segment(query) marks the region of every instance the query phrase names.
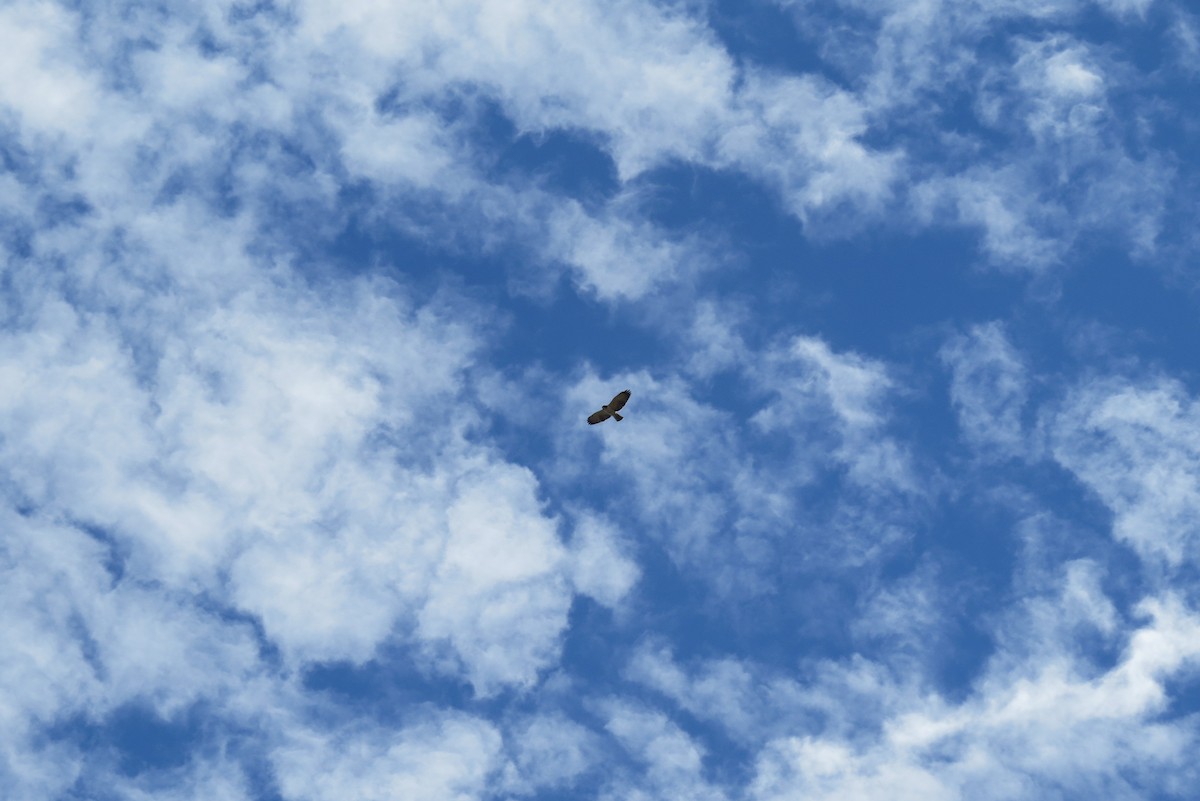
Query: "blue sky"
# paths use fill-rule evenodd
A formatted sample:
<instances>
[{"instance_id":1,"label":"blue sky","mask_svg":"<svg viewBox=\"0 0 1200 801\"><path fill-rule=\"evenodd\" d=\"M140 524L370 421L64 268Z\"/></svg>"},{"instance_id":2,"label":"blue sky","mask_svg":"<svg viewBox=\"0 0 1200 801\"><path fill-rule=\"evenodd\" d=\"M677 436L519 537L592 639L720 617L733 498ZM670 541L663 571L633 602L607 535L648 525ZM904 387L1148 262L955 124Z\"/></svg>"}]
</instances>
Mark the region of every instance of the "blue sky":
<instances>
[{"instance_id":1,"label":"blue sky","mask_svg":"<svg viewBox=\"0 0 1200 801\"><path fill-rule=\"evenodd\" d=\"M1200 381L1197 369L1200 13L1176 0L778 0L378 3L359 0L129 4L15 0L0 8L0 780L10 799L706 801L1195 798L1200 725ZM585 417L622 388L633 390L624 421L587 426Z\"/></svg>"}]
</instances>

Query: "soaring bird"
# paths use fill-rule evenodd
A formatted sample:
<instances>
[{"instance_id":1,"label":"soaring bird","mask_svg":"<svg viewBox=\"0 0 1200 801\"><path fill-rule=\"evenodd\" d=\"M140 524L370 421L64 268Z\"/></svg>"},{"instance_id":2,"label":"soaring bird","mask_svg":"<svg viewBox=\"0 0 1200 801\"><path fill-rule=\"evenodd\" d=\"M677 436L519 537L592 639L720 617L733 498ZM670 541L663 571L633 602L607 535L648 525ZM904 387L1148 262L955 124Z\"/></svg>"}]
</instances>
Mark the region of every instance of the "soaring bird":
<instances>
[{"instance_id":1,"label":"soaring bird","mask_svg":"<svg viewBox=\"0 0 1200 801\"><path fill-rule=\"evenodd\" d=\"M613 397L609 404L603 406L601 410L597 411L588 417L588 423L593 425L604 421L611 417L620 422L624 417L618 413L625 405L631 396L630 390L626 389Z\"/></svg>"}]
</instances>

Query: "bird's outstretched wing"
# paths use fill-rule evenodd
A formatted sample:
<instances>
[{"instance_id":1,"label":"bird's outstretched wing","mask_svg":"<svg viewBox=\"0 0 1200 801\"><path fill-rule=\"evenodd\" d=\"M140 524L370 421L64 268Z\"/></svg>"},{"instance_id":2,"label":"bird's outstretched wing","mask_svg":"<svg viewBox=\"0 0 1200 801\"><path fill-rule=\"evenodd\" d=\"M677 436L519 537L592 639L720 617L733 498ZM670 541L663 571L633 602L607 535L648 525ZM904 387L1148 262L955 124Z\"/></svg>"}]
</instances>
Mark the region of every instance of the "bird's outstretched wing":
<instances>
[{"instance_id":1,"label":"bird's outstretched wing","mask_svg":"<svg viewBox=\"0 0 1200 801\"><path fill-rule=\"evenodd\" d=\"M592 425L602 422L612 416L610 412L606 409L602 409L597 411L588 417L587 422Z\"/></svg>"},{"instance_id":2,"label":"bird's outstretched wing","mask_svg":"<svg viewBox=\"0 0 1200 801\"><path fill-rule=\"evenodd\" d=\"M614 396L607 408L614 412L619 411L625 406L631 395L631 391L627 389Z\"/></svg>"}]
</instances>

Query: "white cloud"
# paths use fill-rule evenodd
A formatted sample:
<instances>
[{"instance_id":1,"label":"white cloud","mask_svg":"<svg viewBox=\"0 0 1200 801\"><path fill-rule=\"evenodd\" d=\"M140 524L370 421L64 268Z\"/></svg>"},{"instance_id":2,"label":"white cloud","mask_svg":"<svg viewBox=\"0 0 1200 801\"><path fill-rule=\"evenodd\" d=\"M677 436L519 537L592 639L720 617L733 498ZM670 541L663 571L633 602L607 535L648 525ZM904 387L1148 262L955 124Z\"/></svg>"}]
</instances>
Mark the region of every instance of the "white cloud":
<instances>
[{"instance_id":1,"label":"white cloud","mask_svg":"<svg viewBox=\"0 0 1200 801\"><path fill-rule=\"evenodd\" d=\"M1156 0L1095 0L1098 4L1112 15L1121 17L1136 16L1143 19L1146 13Z\"/></svg>"},{"instance_id":2,"label":"white cloud","mask_svg":"<svg viewBox=\"0 0 1200 801\"><path fill-rule=\"evenodd\" d=\"M592 482L602 491L608 491L608 483L621 498L631 493L642 518L658 527L668 523L673 550L681 561L702 557L712 535L718 530L728 502L722 490L723 478L717 466L732 459L727 440L707 434L721 431L728 422L720 411L693 400L684 384L676 380L657 380L644 373L621 376L604 382L590 374L567 390L565 408L591 410L596 398L612 397L612 386L637 387L624 422L609 421L594 428L578 429L578 418L572 418L569 438L560 445L562 462L595 464L597 459L602 471ZM599 453L594 455L589 439L599 439Z\"/></svg>"},{"instance_id":3,"label":"white cloud","mask_svg":"<svg viewBox=\"0 0 1200 801\"><path fill-rule=\"evenodd\" d=\"M1086 560L1075 560L1067 564L1067 575L1063 593L1063 607L1068 611L1062 617L1069 621L1080 622L1093 626L1101 632L1108 635L1114 634L1117 628L1118 619L1115 607L1102 590L1100 572L1094 564Z\"/></svg>"},{"instance_id":4,"label":"white cloud","mask_svg":"<svg viewBox=\"0 0 1200 801\"><path fill-rule=\"evenodd\" d=\"M260 622L268 645L280 648L288 672L315 660L366 661L387 641L430 654L437 667L474 683L481 694L530 685L556 660L575 581L607 603L619 601L637 571L606 538L585 536L571 554L558 541L557 522L540 509L537 480L464 436L479 418L462 376L471 367L477 335L452 306L412 308L397 287L369 279L310 284L292 268L299 255L262 226L271 218L263 197L278 184L288 201L322 208L337 192L321 162L307 177L278 175L244 157L236 149L252 136L294 132L294 109L261 85L244 97L231 90L248 80L240 42L220 56L203 56L189 39L186 19L144 30L164 46L134 58L128 75L140 94L81 66L94 49L119 48L128 34L100 11L93 27L78 28L71 12L6 9L26 44L4 51L28 74L59 82L62 95L84 90L111 115L110 126L90 126L84 102L60 109L51 90L31 94L9 83L2 98L23 118L21 131L56 135L32 160L36 174L6 182L6 205L31 229L29 256L13 262L6 277L18 288L0 344L2 465L8 502L40 518L79 521L103 529L125 564L118 586L98 565L104 554L82 537L86 568L60 608L30 612L9 640L20 644L6 668L11 694L28 700L6 712L14 776L55 795L80 772L80 756L66 746L34 751L38 727L70 714L104 715L133 698L148 700L163 716L228 692L228 685L263 669L250 627L214 613L243 613ZM52 226L34 226L39 201L54 196L79 197L92 211ZM454 139L432 124L400 134L454 152ZM99 32L76 63L65 43ZM429 151L403 170L436 168L436 151ZM28 580L38 560L25 553L14 575ZM27 534L38 529L19 515L13 525ZM210 97L235 95L206 112ZM222 125L250 125L246 138ZM36 768L40 759L55 760L54 770ZM228 167L234 186L219 188Z\"/></svg>"},{"instance_id":5,"label":"white cloud","mask_svg":"<svg viewBox=\"0 0 1200 801\"><path fill-rule=\"evenodd\" d=\"M354 66L375 80L403 74L405 88L418 93L444 91L445 87L475 85L496 96L521 130L538 131L556 128L594 129L607 137L622 177L628 178L665 159L698 159L713 125L725 111L734 74L731 60L699 22L685 15L634 2L576 5L567 11L528 2L454 2L432 9L424 6L407 8L360 2L343 3L311 2L301 5L301 44L307 49L362 47Z\"/></svg>"},{"instance_id":6,"label":"white cloud","mask_svg":"<svg viewBox=\"0 0 1200 801\"><path fill-rule=\"evenodd\" d=\"M583 513L579 516L569 544L572 563L572 582L577 592L588 596L606 606L615 607L626 595L639 579L640 570L636 562L626 554L631 549L612 524L592 514Z\"/></svg>"},{"instance_id":7,"label":"white cloud","mask_svg":"<svg viewBox=\"0 0 1200 801\"><path fill-rule=\"evenodd\" d=\"M342 125L341 134L343 138L342 153L347 168L355 174L367 176L385 185L401 182L417 189L428 190L452 184L460 184L469 179L455 168L456 156L462 157L466 155L453 141L448 141L448 133L432 114L413 114L397 119L381 119L374 112L364 111L339 121ZM369 115L366 120L359 115Z\"/></svg>"},{"instance_id":8,"label":"white cloud","mask_svg":"<svg viewBox=\"0 0 1200 801\"><path fill-rule=\"evenodd\" d=\"M1193 76L1200 72L1200 18L1180 8L1175 8L1173 14L1173 18L1170 30L1170 45L1173 57L1176 62L1186 74Z\"/></svg>"},{"instance_id":9,"label":"white cloud","mask_svg":"<svg viewBox=\"0 0 1200 801\"><path fill-rule=\"evenodd\" d=\"M1130 84L1103 49L1053 34L975 68L968 58L982 19L1057 19L1077 3L858 5L881 22L876 72L863 82L785 75L736 61L690 9L629 2L557 8L534 3L401 4L307 2L282 10L87 8L18 2L0 11L0 110L22 164L2 181L8 297L0 345L0 472L4 475L0 681L0 784L36 798L103 789L132 797L249 796L236 764L199 755L158 776L116 778L108 761L46 728L79 718L94 726L128 703L171 721L199 703L221 722L262 732L285 797L484 797L500 782L514 793L567 787L597 764L592 734L555 713L514 725L505 744L497 724L439 709L401 728L308 717L301 678L313 662L402 658L473 684L479 696L533 688L557 663L573 592L619 608L640 572L617 528L634 520L683 564L762 594L786 544L820 567L861 565L900 538L921 481L891 415L897 383L889 366L808 336L756 350L716 310L699 305L693 337L704 346L685 374L629 372L637 408L626 424L564 434L564 456L591 453L613 502L598 512L568 508L576 529L564 545L535 473L504 459L481 432L482 402L470 380L484 335L454 300L415 307L386 280L331 278L309 245L336 237L350 215L444 245L518 249L553 282L565 265L581 294L606 303L645 299L721 265L711 240L646 223L634 184L656 168L681 162L747 174L775 191L812 232L880 217L900 199L915 198L919 220L979 226L995 260L1037 266L1059 260L1081 232L1119 230L1150 253L1169 169L1123 142L1111 98ZM665 647L638 651L627 676L750 744L768 737L753 792L871 796L875 792L1010 796L1044 781L1106 797L1135 792L1147 764L1185 773L1191 724L1151 719L1165 708L1164 682L1195 663L1193 613L1168 595L1151 602L1118 667L1102 672L1059 651L1085 628L1121 643L1123 620L1090 560L1063 567L1061 592L1032 599L1018 611L1042 632L1041 651L996 659L987 680L957 707L861 656L784 675L732 657L679 664ZM1046 421L1054 454L1115 512L1117 537L1172 565L1194 557L1195 402L1179 386L1083 388ZM611 156L622 186L610 200L567 196L524 176L498 183L476 125L493 105L523 133L576 135ZM705 746L662 712L613 704L606 727L638 767L612 779L611 797L722 797L706 773ZM1016 449L1026 387L1003 335L982 327L949 349L963 429L978 441ZM938 80L979 99L976 121L1016 141L942 170L921 165L923 135L945 96L934 93L927 116L904 117ZM921 577L870 599L857 638L906 621L917 639L938 606ZM734 411L689 378L706 378L732 370L758 413ZM584 406L613 388L588 374L566 397ZM831 510L806 508L801 493L827 477ZM347 211L340 194L361 189L373 209ZM1113 13L1144 12L1144 2L1111 2ZM78 200L79 216L42 210ZM1046 174L1058 180L1059 197L1044 198Z\"/></svg>"},{"instance_id":10,"label":"white cloud","mask_svg":"<svg viewBox=\"0 0 1200 801\"><path fill-rule=\"evenodd\" d=\"M289 738L272 751L271 758L282 794L288 798L303 798L321 801L350 798L377 801L400 798L428 801L484 797L489 781L502 766L501 734L490 724L477 718L448 712L395 731L372 728L333 730L292 728Z\"/></svg>"},{"instance_id":11,"label":"white cloud","mask_svg":"<svg viewBox=\"0 0 1200 801\"><path fill-rule=\"evenodd\" d=\"M1114 514L1113 535L1132 546L1143 558L1171 566L1196 559L1200 518L1200 405L1176 382L1164 379L1142 383L1096 382L1078 387L1059 413L1047 417L1052 456L1079 477Z\"/></svg>"},{"instance_id":12,"label":"white cloud","mask_svg":"<svg viewBox=\"0 0 1200 801\"><path fill-rule=\"evenodd\" d=\"M867 111L859 100L814 77L793 78L755 72L748 73L740 100L743 111L722 132L718 151L726 165L735 167L762 178L778 189L789 210L804 220L825 208L847 203L868 215L882 210L900 173L901 153L875 151L860 141L868 128Z\"/></svg>"},{"instance_id":13,"label":"white cloud","mask_svg":"<svg viewBox=\"0 0 1200 801\"><path fill-rule=\"evenodd\" d=\"M644 765L645 775L634 784L617 781L604 798L651 798L717 800L726 798L725 794L705 778L703 762L706 752L691 737L661 713L625 703L615 702L610 705L605 727L637 761Z\"/></svg>"},{"instance_id":14,"label":"white cloud","mask_svg":"<svg viewBox=\"0 0 1200 801\"><path fill-rule=\"evenodd\" d=\"M793 78L738 66L701 21L683 12L632 2L578 5L567 13L527 3L454 3L418 14L361 3L312 3L302 5L297 39L288 42L288 59L324 62L321 53L347 51L335 74L322 70L314 86L295 87L332 96L324 106L348 144L347 163L360 176L432 188L454 200L478 193L482 187L469 166L474 157L454 122L435 123L420 107L454 97L469 105L482 97L496 102L520 132L537 134L552 130L582 133L612 155L620 180L627 182L658 166L679 161L747 172L777 189L793 212L805 218L843 203L875 215L889 197L900 161L897 153L879 152L861 143L868 126L862 106L850 95L814 77ZM529 233L549 230L552 241L547 256L579 264L585 288L604 298L640 295L661 271L655 265L678 247L660 233L646 239L633 218L583 215L573 203L533 204L549 208ZM487 204L501 231L506 224L504 206L529 210L533 196L521 189L522 199ZM403 111L380 113L371 104L386 95Z\"/></svg>"},{"instance_id":15,"label":"white cloud","mask_svg":"<svg viewBox=\"0 0 1200 801\"><path fill-rule=\"evenodd\" d=\"M898 110L924 124L914 100L931 87L975 80L960 51L989 19L1040 15L1047 8L1027 4L949 9L935 3L908 10L866 6L881 19L879 61L871 83L858 95L814 76L788 76L734 61L703 22L679 9L668 11L633 2L552 12L533 4L459 3L415 10L362 3L309 3L298 6L294 27L268 38L258 17L156 20L147 30L162 46L135 56L131 72L141 96L113 90L107 76L90 91L108 112L103 133L75 125L76 137L126 149L170 130L172 164L219 161L230 151L226 126L247 125L258 135L288 137L312 164L308 190L330 192L331 177L347 174L390 199L374 214L434 239L474 237L481 243L543 241L531 251L551 274L562 261L575 271L580 289L605 300L636 299L692 275L706 248L647 225L621 201L585 210L575 201L530 185L493 186L483 177L492 156L472 141L471 127L492 101L525 133L577 132L611 154L623 181L677 160L744 172L773 187L815 235L883 215L904 192L906 176L917 183L917 219L929 225L946 219L984 228L988 251L1001 262L1040 265L1053 263L1070 245L1072 215L1102 227L1114 192L1125 195L1116 223L1140 253L1153 249L1164 186L1162 166L1154 156L1122 165L1122 179L1096 182L1086 209L1057 209L1035 201L1034 170L998 166L1068 156L1059 172L1092 162L1091 148L1071 147L927 177L901 138L892 148L867 145L867 135ZM1018 115L1041 142L1117 123L1105 105L1106 70L1087 48L1057 36L1022 45L1014 64L999 67L1005 99L1030 102ZM90 49L112 59L127 35L118 21L99 15ZM261 169L250 163L236 169L250 195L277 191ZM445 207L422 221L406 219L405 200ZM202 52L187 31L203 25L220 49ZM73 24L57 24L56 42L69 40ZM1157 178L1129 183L1149 166ZM40 50L22 55L22 65L39 61ZM34 106L33 100L14 95L14 107ZM164 169L157 181L179 176Z\"/></svg>"},{"instance_id":16,"label":"white cloud","mask_svg":"<svg viewBox=\"0 0 1200 801\"><path fill-rule=\"evenodd\" d=\"M1028 398L1028 371L1021 356L1010 343L1003 326L999 322L973 326L967 333L953 338L940 350L941 359L951 371L950 397L958 417L959 426L968 441L978 447L993 449L1002 455L1019 455L1025 446L1025 434L1022 417Z\"/></svg>"},{"instance_id":17,"label":"white cloud","mask_svg":"<svg viewBox=\"0 0 1200 801\"><path fill-rule=\"evenodd\" d=\"M590 215L576 201L568 201L557 206L548 219L544 254L552 259L561 260L576 268L581 289L603 300L642 298L652 292L661 281L696 273L708 264L709 258L697 242L673 241L650 225L633 221L629 212L620 210L621 203L611 204L603 219Z\"/></svg>"},{"instance_id":18,"label":"white cloud","mask_svg":"<svg viewBox=\"0 0 1200 801\"><path fill-rule=\"evenodd\" d=\"M5 537L0 556L0 598L7 612L0 625L6 646L0 654L0 727L5 745L0 771L9 790L35 798L58 796L76 780L105 770L104 762L84 754L70 739L47 738L43 728L77 719L97 724L121 706L135 704L163 720L175 719L201 699L217 709L256 684L261 674L257 644L248 624L223 620L182 593L164 593L140 582L120 581L104 565L114 559L115 544L103 543L75 528L34 516L23 516L3 510Z\"/></svg>"},{"instance_id":19,"label":"white cloud","mask_svg":"<svg viewBox=\"0 0 1200 801\"><path fill-rule=\"evenodd\" d=\"M931 562L921 563L910 575L883 582L860 602L860 616L849 626L861 650L880 653L879 659L886 662L894 671L911 671L918 675L934 674L948 642L945 633L949 616L946 609L952 602L947 596L952 596L943 585L947 580ZM869 645L884 643L882 648Z\"/></svg>"},{"instance_id":20,"label":"white cloud","mask_svg":"<svg viewBox=\"0 0 1200 801\"><path fill-rule=\"evenodd\" d=\"M764 433L798 439L815 433L813 422L836 431L831 454L824 446L831 438L827 435L818 437L825 443L813 443L808 458L824 462L830 455L846 469L851 482L867 488L886 490L916 491L916 484L905 446L886 434L889 395L895 388L882 363L863 358L853 353L836 353L821 339L803 336L794 338L789 345L769 353L757 371L757 379L776 396L751 418L751 423Z\"/></svg>"},{"instance_id":21,"label":"white cloud","mask_svg":"<svg viewBox=\"0 0 1200 801\"><path fill-rule=\"evenodd\" d=\"M873 769L865 769L851 749L843 745L805 738L785 740L775 744L760 757L750 789L750 797L758 801L765 801L800 796L814 799L852 796L859 799L889 798L894 799L951 799L959 797L938 782L935 778L916 766L888 764Z\"/></svg>"},{"instance_id":22,"label":"white cloud","mask_svg":"<svg viewBox=\"0 0 1200 801\"><path fill-rule=\"evenodd\" d=\"M249 785L239 766L231 760L219 758L200 760L183 768L166 771L155 771L147 775L128 777L119 774L103 776L108 790L132 801L202 801L206 799L219 798L231 801L248 801L254 797Z\"/></svg>"},{"instance_id":23,"label":"white cloud","mask_svg":"<svg viewBox=\"0 0 1200 801\"><path fill-rule=\"evenodd\" d=\"M636 2L585 4L565 13L529 3L454 2L435 8L313 1L296 6L293 23L267 35L268 12L248 16L198 12L198 18L138 19L158 47L135 54L127 71L99 77L85 94L106 111L104 127L73 124L76 139L125 148L150 145L150 162L163 161L168 130L173 164L222 159L229 151L228 126L245 126L263 137L286 136L310 164L310 191L348 174L391 200L375 212L394 225L422 229L432 239L548 241L533 251L545 270L565 261L576 273L580 288L606 300L639 299L666 282L686 280L704 249L647 225L620 203L584 212L574 201L526 184L497 187L484 177L492 156L472 141L472 126L493 102L523 133L577 132L611 155L623 182L676 161L746 173L771 186L816 235L879 218L916 183L918 219L926 224L950 220L985 229L987 251L1000 262L1045 266L1063 255L1076 233L1069 220L1123 231L1139 254L1153 249L1164 193L1164 162L1153 155L1138 159L1110 142L1097 158L1121 164L1121 178L1089 178L1085 208L1058 209L1035 201L1045 158L1057 159L1060 174L1094 162L1096 145L1051 146L1063 137L1118 126L1103 97L1113 77L1088 47L1058 36L1021 44L1014 63L981 67L1000 77L972 86L980 71L965 54L992 22L1024 18L1063 20L1081 4L1010 3L988 6L853 4L878 24L874 72L857 94L813 75L791 76L736 62L702 20L680 8L668 10ZM1002 113L992 120L1023 119L1044 147L1030 153L1022 144L963 169L921 166L902 135L892 146L866 144L895 118L907 129L931 124L939 106L926 100L962 85L979 97L996 82L1005 89L997 103L1027 103L1016 114ZM39 50L18 50L22 71L43 63L43 53L68 51L75 33L84 39L84 53L124 66L131 35L118 17L99 12L82 30L65 11L45 20L22 5L25 28L54 33ZM401 200L446 207L421 223L406 218ZM279 190L252 163L236 170L255 185L252 194ZM55 55L55 87L87 71ZM52 91L35 98L15 93L10 102L32 114ZM202 27L216 49L199 49L192 29ZM1119 205L1128 209L1111 220L1102 211Z\"/></svg>"},{"instance_id":24,"label":"white cloud","mask_svg":"<svg viewBox=\"0 0 1200 801\"><path fill-rule=\"evenodd\" d=\"M708 661L689 674L676 661L669 647L661 643L645 642L633 655L625 671L628 678L663 694L691 714L701 719L717 722L740 740L754 743L764 739L773 727L767 713L769 704L779 699L768 698L770 683L755 675L747 666L732 658Z\"/></svg>"},{"instance_id":25,"label":"white cloud","mask_svg":"<svg viewBox=\"0 0 1200 801\"><path fill-rule=\"evenodd\" d=\"M1037 553L1026 552L1015 577L1017 602L992 616L993 651L986 674L991 685L1012 685L1021 681L1034 681L1046 670L1064 670L1081 677L1094 677L1109 669L1108 659L1118 652L1129 634L1129 616L1118 610L1104 587L1111 580L1105 568L1096 560L1084 558L1055 563L1052 567L1039 566Z\"/></svg>"},{"instance_id":26,"label":"white cloud","mask_svg":"<svg viewBox=\"0 0 1200 801\"><path fill-rule=\"evenodd\" d=\"M0 80L0 105L19 114L23 128L32 135L65 133L77 135L83 132L96 111L97 84L84 70L71 50L76 31L76 17L49 3L19 3L0 10Z\"/></svg>"},{"instance_id":27,"label":"white cloud","mask_svg":"<svg viewBox=\"0 0 1200 801\"><path fill-rule=\"evenodd\" d=\"M750 316L749 311L731 303L711 300L701 300L693 305L690 324L683 334L684 347L688 350L686 365L688 370L701 378L708 378L721 371L736 369L749 354L739 330Z\"/></svg>"},{"instance_id":28,"label":"white cloud","mask_svg":"<svg viewBox=\"0 0 1200 801\"><path fill-rule=\"evenodd\" d=\"M268 635L295 659L365 659L400 626L427 640L445 642L483 692L510 681L525 685L554 657L570 600L568 569L552 523L538 513L533 479L463 443L459 431L473 419L470 403L458 395L473 345L470 333L434 309L411 312L392 286L366 281L318 302L311 292L281 276L277 284L248 273L219 306L202 289L212 272L202 258L211 251L251 271L250 245L193 208L188 228L168 226L143 244L169 271L159 279L167 291L146 296L135 281L113 275L107 293L117 303L139 303L131 318L77 310L52 293L28 299L35 327L0 342L0 371L13 378L0 412L11 435L0 453L27 501L106 527L129 553L131 573L181 587L228 593L228 602L262 618ZM519 536L527 562L515 575L469 576L461 569L463 548L507 551ZM470 495L484 488L494 509L512 508L510 527L486 525ZM442 474L431 480L423 475L436 457Z\"/></svg>"},{"instance_id":29,"label":"white cloud","mask_svg":"<svg viewBox=\"0 0 1200 801\"><path fill-rule=\"evenodd\" d=\"M1004 798L1031 793L1052 784L1070 794L1102 791L1110 797L1137 797L1156 788L1178 793L1180 772L1187 773L1187 756L1195 742L1194 723L1157 721L1163 703L1163 680L1195 664L1200 655L1193 643L1198 619L1173 597L1143 602L1140 609L1151 620L1131 636L1120 663L1095 679L1079 678L1065 661L1047 662L1029 678L994 674L978 686L977 695L959 706L948 706L936 699L912 700L912 711L888 718L878 739L853 741L817 736L778 738L760 753L749 797L766 800L802 795L813 798Z\"/></svg>"},{"instance_id":30,"label":"white cloud","mask_svg":"<svg viewBox=\"0 0 1200 801\"><path fill-rule=\"evenodd\" d=\"M1087 146L1089 151L1102 146L1092 140L1098 135L1108 111L1106 100L1106 82L1102 70L1085 47L1053 37L1037 42L1021 41L1017 43L1018 56L1011 68L1017 93L1014 99L1027 128L1036 141L1044 145L1068 141L1076 142L1076 149ZM1070 158L1073 153L1055 154ZM1066 164L1060 169L1069 169L1074 165ZM1085 151L1081 155L1086 158L1092 155Z\"/></svg>"},{"instance_id":31,"label":"white cloud","mask_svg":"<svg viewBox=\"0 0 1200 801\"><path fill-rule=\"evenodd\" d=\"M1099 792L1129 799L1159 792L1178 795L1195 774L1187 758L1200 733L1191 718L1170 713L1170 683L1191 680L1200 666L1196 635L1200 617L1174 593L1147 597L1133 608L1134 627L1106 594L1104 570L1095 562L1085 559L1066 562L1025 588L1033 593L1006 612L994 631L994 650L960 701L941 692L930 663L895 661L890 669L859 657L780 671L733 657L677 661L665 642L647 642L633 654L624 676L665 696L696 719L717 724L756 753L754 772L744 791L756 799L808 798L1006 798L1055 786L1069 794ZM905 587L890 585L892 595L908 593L895 601L893 618L878 620L879 604L867 604L856 626L861 636L873 622L881 633L915 627L920 640L922 610L939 591L937 573L926 571L913 575ZM1113 665L1091 650L1096 636L1119 657ZM923 630L935 649L940 626L935 623Z\"/></svg>"},{"instance_id":32,"label":"white cloud","mask_svg":"<svg viewBox=\"0 0 1200 801\"><path fill-rule=\"evenodd\" d=\"M566 554L559 543L554 523L541 517L534 495L536 481L528 471L513 467L461 478L457 496L448 513L449 532L428 599L418 615L418 635L428 641L447 640L464 664L467 675L479 693L487 694L504 685L531 686L536 680L536 670L555 661L571 598L564 567Z\"/></svg>"},{"instance_id":33,"label":"white cloud","mask_svg":"<svg viewBox=\"0 0 1200 801\"><path fill-rule=\"evenodd\" d=\"M1084 233L1116 236L1139 258L1158 251L1164 207L1182 191L1172 180L1175 155L1149 141L1148 134L1166 120L1161 110L1175 101L1150 98L1145 78L1112 49L1073 36L1090 4L1077 0L1054 2L950 3L939 0L901 4L852 0L827 4L782 2L791 10L799 32L849 86L873 139L905 153L893 182L893 195L907 200L902 215L922 225L952 224L980 229L985 260L999 266L1046 270L1077 254L1076 243ZM1148 2L1101 2L1105 11L1118 16L1142 15ZM1043 34L1036 40L1007 29L1024 23ZM974 107L971 114L960 108L964 99Z\"/></svg>"},{"instance_id":34,"label":"white cloud","mask_svg":"<svg viewBox=\"0 0 1200 801\"><path fill-rule=\"evenodd\" d=\"M1044 78L1049 88L1058 95L1072 95L1080 97L1091 97L1103 92L1103 78L1090 68L1084 65L1078 57L1078 52L1065 51L1057 53L1050 57L1044 66L1045 70Z\"/></svg>"},{"instance_id":35,"label":"white cloud","mask_svg":"<svg viewBox=\"0 0 1200 801\"><path fill-rule=\"evenodd\" d=\"M511 728L510 737L511 762L506 766L505 788L520 795L532 794L543 788L560 788L577 785L581 776L601 764L601 752L596 733L560 714L541 714L522 721Z\"/></svg>"},{"instance_id":36,"label":"white cloud","mask_svg":"<svg viewBox=\"0 0 1200 801\"><path fill-rule=\"evenodd\" d=\"M1013 167L974 167L957 176L933 178L918 185L913 192L918 220L931 225L947 214L956 223L977 227L982 230L984 248L994 262L1002 265L1041 268L1059 263L1066 244L1055 237L1055 229L1064 224L1067 212L1052 200L1038 205L1032 181Z\"/></svg>"},{"instance_id":37,"label":"white cloud","mask_svg":"<svg viewBox=\"0 0 1200 801\"><path fill-rule=\"evenodd\" d=\"M611 396L614 387L636 387L627 421L580 429L574 416L559 421L552 483L567 490L583 480L604 499L603 512L622 526L640 525L681 566L725 593L759 595L775 591L781 572L868 564L902 542L915 500L921 495L907 445L892 433L891 398L898 389L882 363L833 350L819 338L800 337L755 351L738 342L738 360L730 366L754 402L749 410L725 406L721 398L707 398L703 379L693 381L677 374L628 373L603 381L589 372L567 390L563 407L590 411L596 399ZM835 482L817 502L806 504L807 490L823 480ZM599 477L585 465L601 464Z\"/></svg>"},{"instance_id":38,"label":"white cloud","mask_svg":"<svg viewBox=\"0 0 1200 801\"><path fill-rule=\"evenodd\" d=\"M794 665L773 666L736 654L679 660L665 641L647 640L633 652L622 676L662 695L694 719L720 727L726 735L753 753L769 751L773 742L782 738L820 737L830 741L865 742L874 737L882 724L917 708L937 694L933 670L935 659L923 661L906 658L898 649L884 651L891 665L873 661L859 653L845 659L804 659ZM882 634L887 622L874 618L878 605L867 605L853 622L855 641L861 645L873 633ZM900 638L918 639L926 635L925 646L935 651L939 642L936 625L922 628L920 620L903 624L907 631L890 632ZM914 576L908 586L922 586L926 595L938 593L925 571ZM926 609L916 609L913 615L929 617ZM871 625L878 625L879 632L870 632Z\"/></svg>"}]
</instances>

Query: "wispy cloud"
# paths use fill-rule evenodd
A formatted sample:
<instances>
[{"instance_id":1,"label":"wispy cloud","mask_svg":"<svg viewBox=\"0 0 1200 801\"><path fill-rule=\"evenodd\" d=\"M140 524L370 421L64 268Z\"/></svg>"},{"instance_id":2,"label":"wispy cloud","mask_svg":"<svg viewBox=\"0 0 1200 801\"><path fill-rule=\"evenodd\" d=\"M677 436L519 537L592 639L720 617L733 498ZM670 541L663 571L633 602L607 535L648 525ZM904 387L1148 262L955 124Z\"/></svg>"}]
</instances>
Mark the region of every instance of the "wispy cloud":
<instances>
[{"instance_id":1,"label":"wispy cloud","mask_svg":"<svg viewBox=\"0 0 1200 801\"><path fill-rule=\"evenodd\" d=\"M1051 424L1051 448L1055 458L1079 477L1114 513L1113 535L1133 546L1144 558L1173 567L1196 559L1195 525L1200 506L1196 480L1200 450L1195 435L1196 403L1176 381L1155 380L1144 383L1100 382L1081 385Z\"/></svg>"},{"instance_id":2,"label":"wispy cloud","mask_svg":"<svg viewBox=\"0 0 1200 801\"><path fill-rule=\"evenodd\" d=\"M965 334L954 337L943 347L940 356L951 372L951 398L957 412L960 426L968 439L979 446L994 447L1000 454L1017 455L1024 449L1026 437L1022 417L1029 395L1028 371L1020 355L1009 342L1002 326L994 323L974 327Z\"/></svg>"}]
</instances>

